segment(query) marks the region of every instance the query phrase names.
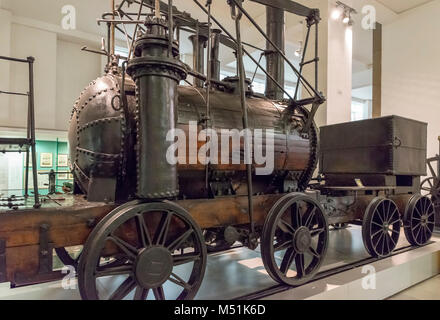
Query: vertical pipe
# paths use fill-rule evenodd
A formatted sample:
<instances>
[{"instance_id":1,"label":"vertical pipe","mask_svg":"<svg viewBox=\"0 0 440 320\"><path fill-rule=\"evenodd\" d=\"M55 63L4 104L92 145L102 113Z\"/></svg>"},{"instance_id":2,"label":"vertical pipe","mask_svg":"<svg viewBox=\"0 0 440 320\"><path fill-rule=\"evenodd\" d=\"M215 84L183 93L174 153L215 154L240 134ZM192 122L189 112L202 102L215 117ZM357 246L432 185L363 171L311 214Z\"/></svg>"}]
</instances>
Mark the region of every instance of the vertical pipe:
<instances>
[{"instance_id":1,"label":"vertical pipe","mask_svg":"<svg viewBox=\"0 0 440 320\"><path fill-rule=\"evenodd\" d=\"M135 51L135 57L128 62L127 72L136 83L136 99L137 157L137 190L136 194L139 198L156 200L177 197L179 193L177 170L177 163L173 163L172 159L167 159L167 154L174 141L167 140L167 135L175 129L178 98L177 84L186 77L186 66L178 60L179 54L178 48L173 44L172 57L168 56L169 51L168 24L156 18L146 22L147 31L136 40Z\"/></svg>"},{"instance_id":2,"label":"vertical pipe","mask_svg":"<svg viewBox=\"0 0 440 320\"><path fill-rule=\"evenodd\" d=\"M173 15L173 10L172 5L173 7L173 2L172 0L168 0L168 57L172 57L172 50L174 34Z\"/></svg>"},{"instance_id":3,"label":"vertical pipe","mask_svg":"<svg viewBox=\"0 0 440 320\"><path fill-rule=\"evenodd\" d=\"M204 35L198 33L190 36L189 39L192 43L193 47L193 67L195 71L201 74L205 74L204 57L204 50L206 46L206 41L209 39ZM204 87L204 81L196 78L194 78L194 85L198 87Z\"/></svg>"},{"instance_id":4,"label":"vertical pipe","mask_svg":"<svg viewBox=\"0 0 440 320\"><path fill-rule=\"evenodd\" d=\"M221 30L217 29L212 29L211 41L210 60L211 75L211 79L216 80L220 80L220 63L219 58L220 40Z\"/></svg>"},{"instance_id":5,"label":"vertical pipe","mask_svg":"<svg viewBox=\"0 0 440 320\"><path fill-rule=\"evenodd\" d=\"M243 116L243 129L247 131L249 127L248 122L248 118L246 100L246 95L245 97L246 89L245 85L246 75L243 60L243 48L241 38L241 24L240 26L241 13L238 13L238 15L234 15L235 21L236 32L237 48L237 61L239 80L239 88L240 100L242 108ZM252 163L249 137L246 133L244 136L245 150L247 153L245 155L247 174L248 200L248 206L250 222L250 229L251 235L250 240L254 236L255 230L253 215L253 193L252 170Z\"/></svg>"},{"instance_id":6,"label":"vertical pipe","mask_svg":"<svg viewBox=\"0 0 440 320\"><path fill-rule=\"evenodd\" d=\"M115 25L113 22L111 25L111 54L115 54ZM111 0L111 7L113 20L115 20L115 0Z\"/></svg>"},{"instance_id":7,"label":"vertical pipe","mask_svg":"<svg viewBox=\"0 0 440 320\"><path fill-rule=\"evenodd\" d=\"M285 24L284 10L267 6L266 9L266 31L269 38L283 53L285 49L285 34L284 30ZM267 40L266 49L266 60L268 73L272 75L279 84L284 87L284 60L280 53L278 53L274 47ZM283 93L273 81L267 78L266 81L266 89L265 94L269 99L278 100L283 99L284 95Z\"/></svg>"},{"instance_id":8,"label":"vertical pipe","mask_svg":"<svg viewBox=\"0 0 440 320\"><path fill-rule=\"evenodd\" d=\"M26 162L25 169L26 167L25 178L25 198L28 198L29 192L28 188L29 180L29 150L31 146L29 144L27 147L25 158L26 158ZM31 141L30 130L31 125L30 124L31 118L30 113L31 105L31 101L30 92L28 92L28 108L27 127L27 139L29 143Z\"/></svg>"},{"instance_id":9,"label":"vertical pipe","mask_svg":"<svg viewBox=\"0 0 440 320\"><path fill-rule=\"evenodd\" d=\"M39 201L39 197L37 171L36 150L35 127L35 122L34 99L34 84L33 79L34 75L33 70L33 65L36 58L28 57L29 67L29 80L30 110L30 117L31 119L30 124L31 126L30 131L31 135L32 157L33 175L34 193L34 197L35 203L33 207L38 208L41 206Z\"/></svg>"}]
</instances>

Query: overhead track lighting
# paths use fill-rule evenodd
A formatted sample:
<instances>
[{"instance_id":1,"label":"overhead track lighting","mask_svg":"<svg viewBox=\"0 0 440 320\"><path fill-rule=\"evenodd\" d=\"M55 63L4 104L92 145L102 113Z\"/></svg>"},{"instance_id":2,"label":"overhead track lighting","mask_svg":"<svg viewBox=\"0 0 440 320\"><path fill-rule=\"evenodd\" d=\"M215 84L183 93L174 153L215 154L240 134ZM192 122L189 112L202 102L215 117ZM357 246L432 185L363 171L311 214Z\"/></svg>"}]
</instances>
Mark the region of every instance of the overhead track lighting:
<instances>
[{"instance_id":1,"label":"overhead track lighting","mask_svg":"<svg viewBox=\"0 0 440 320\"><path fill-rule=\"evenodd\" d=\"M349 6L337 0L336 5L336 6L333 11L331 15L331 17L335 20L337 20L341 19L341 21L345 24L350 26L354 24L352 17L353 14L357 14L357 11Z\"/></svg>"}]
</instances>

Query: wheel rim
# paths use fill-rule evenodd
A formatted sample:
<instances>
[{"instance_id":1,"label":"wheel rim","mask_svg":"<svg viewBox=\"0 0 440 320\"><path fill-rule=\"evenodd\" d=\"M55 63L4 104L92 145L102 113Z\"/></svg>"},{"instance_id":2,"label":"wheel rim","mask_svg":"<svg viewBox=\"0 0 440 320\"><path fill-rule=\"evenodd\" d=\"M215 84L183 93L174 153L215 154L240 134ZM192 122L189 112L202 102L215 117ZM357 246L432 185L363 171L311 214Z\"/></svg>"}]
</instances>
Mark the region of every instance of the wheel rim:
<instances>
[{"instance_id":1,"label":"wheel rim","mask_svg":"<svg viewBox=\"0 0 440 320\"><path fill-rule=\"evenodd\" d=\"M433 233L435 225L435 210L433 202L427 196L416 195L410 200L405 212L404 220L405 232L406 237L410 244L417 246L421 246L429 242Z\"/></svg>"},{"instance_id":2,"label":"wheel rim","mask_svg":"<svg viewBox=\"0 0 440 320\"><path fill-rule=\"evenodd\" d=\"M297 286L305 283L311 280L318 271L324 259L328 245L328 238L329 232L327 219L322 209L317 201L301 194L293 194L284 198L275 205L271 210L264 224L261 244L262 256L265 267L271 277L278 282L292 286Z\"/></svg>"},{"instance_id":3,"label":"wheel rim","mask_svg":"<svg viewBox=\"0 0 440 320\"><path fill-rule=\"evenodd\" d=\"M83 299L96 300L100 299L119 300L125 299L144 300L151 298L158 300L173 299L181 300L194 298L202 282L206 266L206 248L200 229L185 210L169 201L161 203L147 203L126 207L121 210L116 209L102 220L96 227L85 244L82 257L80 261L78 277L80 292ZM100 261L109 247L117 251L119 255L125 257L119 265L102 265Z\"/></svg>"},{"instance_id":4,"label":"wheel rim","mask_svg":"<svg viewBox=\"0 0 440 320\"><path fill-rule=\"evenodd\" d=\"M378 257L388 256L397 246L400 235L401 224L400 215L397 205L392 200L383 198L376 198L371 202L366 211L366 214L363 221L362 231L364 244L366 249L371 256Z\"/></svg>"}]
</instances>

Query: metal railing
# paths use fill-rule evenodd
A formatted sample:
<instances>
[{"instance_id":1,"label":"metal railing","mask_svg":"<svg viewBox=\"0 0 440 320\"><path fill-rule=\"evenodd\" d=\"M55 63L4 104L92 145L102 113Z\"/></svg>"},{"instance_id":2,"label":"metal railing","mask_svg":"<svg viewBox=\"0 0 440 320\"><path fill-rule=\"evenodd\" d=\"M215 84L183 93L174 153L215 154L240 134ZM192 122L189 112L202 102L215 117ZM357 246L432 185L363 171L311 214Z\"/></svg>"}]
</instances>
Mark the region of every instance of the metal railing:
<instances>
[{"instance_id":1,"label":"metal railing","mask_svg":"<svg viewBox=\"0 0 440 320\"><path fill-rule=\"evenodd\" d=\"M38 208L41 206L40 202L38 189L36 153L35 125L34 98L34 67L35 57L27 57L27 59L21 59L10 57L0 56L0 60L10 61L11 62L24 63L28 64L29 70L29 90L27 93L3 91L0 91L0 94L14 95L19 96L27 96L28 98L27 130L27 134L26 138L0 138L0 145L16 145L21 148L25 147L26 156L25 189L25 198L29 198L29 186L28 188L29 180L29 148L31 148L32 171L33 177L34 199L34 208ZM23 152L20 148L19 150L0 150L2 152Z\"/></svg>"}]
</instances>

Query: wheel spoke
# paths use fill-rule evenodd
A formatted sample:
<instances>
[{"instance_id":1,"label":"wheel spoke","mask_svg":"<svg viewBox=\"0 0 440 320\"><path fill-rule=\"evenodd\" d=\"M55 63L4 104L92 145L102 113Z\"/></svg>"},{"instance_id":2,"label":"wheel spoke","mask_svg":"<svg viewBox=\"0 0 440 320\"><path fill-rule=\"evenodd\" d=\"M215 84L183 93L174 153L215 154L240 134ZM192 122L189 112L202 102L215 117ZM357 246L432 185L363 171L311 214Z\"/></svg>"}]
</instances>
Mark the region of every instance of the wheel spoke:
<instances>
[{"instance_id":1,"label":"wheel spoke","mask_svg":"<svg viewBox=\"0 0 440 320\"><path fill-rule=\"evenodd\" d=\"M146 224L143 214L140 214L136 216L136 221L138 232L139 240L143 248L144 248L148 247L152 245L152 241Z\"/></svg>"},{"instance_id":2,"label":"wheel spoke","mask_svg":"<svg viewBox=\"0 0 440 320\"><path fill-rule=\"evenodd\" d=\"M393 245L393 248L396 247L397 244L391 236L387 233L387 236Z\"/></svg>"},{"instance_id":3,"label":"wheel spoke","mask_svg":"<svg viewBox=\"0 0 440 320\"><path fill-rule=\"evenodd\" d=\"M119 275L131 274L133 271L133 266L130 264L126 264L128 265L124 265L115 267L98 267L96 271L95 272L95 276L96 278L101 277Z\"/></svg>"},{"instance_id":4,"label":"wheel spoke","mask_svg":"<svg viewBox=\"0 0 440 320\"><path fill-rule=\"evenodd\" d=\"M200 254L194 253L188 253L190 254L177 255L173 256L173 265L176 266L181 265L192 262L200 260Z\"/></svg>"},{"instance_id":5,"label":"wheel spoke","mask_svg":"<svg viewBox=\"0 0 440 320\"><path fill-rule=\"evenodd\" d=\"M375 233L371 235L371 238L373 238L378 235L378 234L383 232L382 228L381 230L380 228L379 230L375 232Z\"/></svg>"},{"instance_id":6,"label":"wheel spoke","mask_svg":"<svg viewBox=\"0 0 440 320\"><path fill-rule=\"evenodd\" d=\"M307 219L306 220L305 224L304 225L309 228L311 227L311 224L315 216L316 210L317 208L314 206L310 213L306 214Z\"/></svg>"},{"instance_id":7,"label":"wheel spoke","mask_svg":"<svg viewBox=\"0 0 440 320\"><path fill-rule=\"evenodd\" d=\"M377 222L372 221L372 224L377 226L381 228L383 227L383 224L375 223Z\"/></svg>"},{"instance_id":8,"label":"wheel spoke","mask_svg":"<svg viewBox=\"0 0 440 320\"><path fill-rule=\"evenodd\" d=\"M287 274L287 272L290 268L291 264L292 266L293 261L297 255L294 249L293 248L289 248L286 252L283 258L280 268L280 270L283 274Z\"/></svg>"},{"instance_id":9,"label":"wheel spoke","mask_svg":"<svg viewBox=\"0 0 440 320\"><path fill-rule=\"evenodd\" d=\"M130 276L122 283L110 297L109 300L120 300L124 299L136 286L136 283L134 279Z\"/></svg>"},{"instance_id":10,"label":"wheel spoke","mask_svg":"<svg viewBox=\"0 0 440 320\"><path fill-rule=\"evenodd\" d=\"M294 230L296 230L302 226L302 221L301 214L299 210L299 204L297 201L291 208L291 219L292 225Z\"/></svg>"},{"instance_id":11,"label":"wheel spoke","mask_svg":"<svg viewBox=\"0 0 440 320\"><path fill-rule=\"evenodd\" d=\"M157 288L152 289L156 300L165 300L165 295L164 290L162 286L161 286Z\"/></svg>"},{"instance_id":12,"label":"wheel spoke","mask_svg":"<svg viewBox=\"0 0 440 320\"><path fill-rule=\"evenodd\" d=\"M387 219L388 224L393 224L400 220L401 219L394 220L394 222L391 222L391 221L393 218L396 212L398 212L398 210L396 207L395 209L389 217L388 221Z\"/></svg>"},{"instance_id":13,"label":"wheel spoke","mask_svg":"<svg viewBox=\"0 0 440 320\"><path fill-rule=\"evenodd\" d=\"M381 243L382 238L383 240L384 234L383 232L382 232L376 241L375 245L374 243L373 245L376 250L378 250L379 243L380 245Z\"/></svg>"},{"instance_id":14,"label":"wheel spoke","mask_svg":"<svg viewBox=\"0 0 440 320\"><path fill-rule=\"evenodd\" d=\"M138 249L133 246L120 238L114 235L112 235L107 238L107 239L111 241L117 245L120 249L124 251L124 252L129 258L134 259L135 259L137 255Z\"/></svg>"},{"instance_id":15,"label":"wheel spoke","mask_svg":"<svg viewBox=\"0 0 440 320\"><path fill-rule=\"evenodd\" d=\"M285 233L289 233L289 234L293 235L295 231L294 227L293 227L281 218L280 217L277 224L280 229Z\"/></svg>"},{"instance_id":16,"label":"wheel spoke","mask_svg":"<svg viewBox=\"0 0 440 320\"><path fill-rule=\"evenodd\" d=\"M168 280L182 287L186 290L188 291L191 290L192 286L188 283L184 281L184 280L174 273L172 273Z\"/></svg>"},{"instance_id":17,"label":"wheel spoke","mask_svg":"<svg viewBox=\"0 0 440 320\"><path fill-rule=\"evenodd\" d=\"M279 242L274 245L274 252L282 251L283 250L289 248L292 244L292 240L284 240L286 241Z\"/></svg>"},{"instance_id":18,"label":"wheel spoke","mask_svg":"<svg viewBox=\"0 0 440 320\"><path fill-rule=\"evenodd\" d=\"M318 253L311 245L308 250L309 253L316 258L319 259L321 258L320 254L318 254Z\"/></svg>"},{"instance_id":19,"label":"wheel spoke","mask_svg":"<svg viewBox=\"0 0 440 320\"><path fill-rule=\"evenodd\" d=\"M168 250L171 252L175 251L177 249L192 235L194 231L193 229L189 229L175 240L168 246Z\"/></svg>"},{"instance_id":20,"label":"wheel spoke","mask_svg":"<svg viewBox=\"0 0 440 320\"><path fill-rule=\"evenodd\" d=\"M160 222L157 228L156 234L154 238L154 243L157 245L165 245L171 220L173 216L173 212L167 211L165 215L162 215Z\"/></svg>"},{"instance_id":21,"label":"wheel spoke","mask_svg":"<svg viewBox=\"0 0 440 320\"><path fill-rule=\"evenodd\" d=\"M295 258L295 262L297 270L297 273L299 277L301 277L305 276L305 267L304 254L297 254Z\"/></svg>"},{"instance_id":22,"label":"wheel spoke","mask_svg":"<svg viewBox=\"0 0 440 320\"><path fill-rule=\"evenodd\" d=\"M325 231L325 228L318 228L320 229L315 229L311 230L311 232L310 233L312 238L316 237L317 236L318 236Z\"/></svg>"},{"instance_id":23,"label":"wheel spoke","mask_svg":"<svg viewBox=\"0 0 440 320\"><path fill-rule=\"evenodd\" d=\"M139 286L136 289L134 297L134 300L146 300L149 292L149 289L145 289Z\"/></svg>"}]
</instances>

